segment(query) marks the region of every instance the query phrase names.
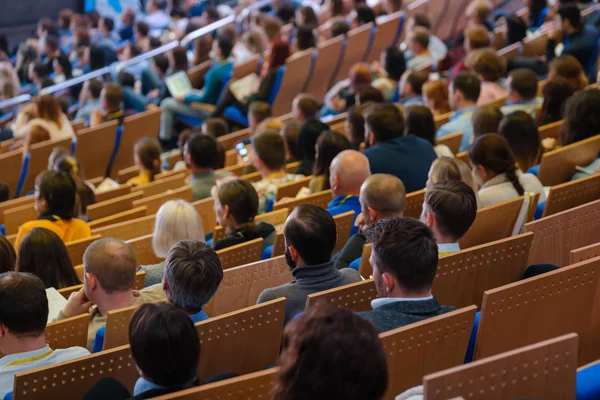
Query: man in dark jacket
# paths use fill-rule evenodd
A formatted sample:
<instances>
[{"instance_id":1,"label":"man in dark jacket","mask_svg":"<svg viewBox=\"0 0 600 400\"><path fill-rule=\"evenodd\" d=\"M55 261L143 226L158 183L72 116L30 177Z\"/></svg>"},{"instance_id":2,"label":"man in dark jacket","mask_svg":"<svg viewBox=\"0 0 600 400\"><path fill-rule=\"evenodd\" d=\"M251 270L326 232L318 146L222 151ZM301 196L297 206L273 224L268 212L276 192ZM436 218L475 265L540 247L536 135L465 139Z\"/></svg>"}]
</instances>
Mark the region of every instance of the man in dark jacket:
<instances>
[{"instance_id":1,"label":"man in dark jacket","mask_svg":"<svg viewBox=\"0 0 600 400\"><path fill-rule=\"evenodd\" d=\"M316 206L304 204L295 208L286 221L283 232L287 248L285 253L286 259L294 277L292 282L273 288L264 290L260 295L257 302L258 304L282 297L287 298L284 324L304 310L307 295L360 281L361 277L357 271L349 269L338 270L334 267L331 255L335 247L337 236L335 220L326 210Z\"/></svg>"},{"instance_id":2,"label":"man in dark jacket","mask_svg":"<svg viewBox=\"0 0 600 400\"><path fill-rule=\"evenodd\" d=\"M432 233L424 224L414 219L406 218L394 218L378 222L368 233L369 239L373 244L370 262L373 269L373 274L379 297L371 302L373 310L358 314L374 323L379 332L384 332L448 312L454 310L454 307L441 306L433 296L431 291L432 283L436 273L438 260L438 248Z\"/></svg>"}]
</instances>

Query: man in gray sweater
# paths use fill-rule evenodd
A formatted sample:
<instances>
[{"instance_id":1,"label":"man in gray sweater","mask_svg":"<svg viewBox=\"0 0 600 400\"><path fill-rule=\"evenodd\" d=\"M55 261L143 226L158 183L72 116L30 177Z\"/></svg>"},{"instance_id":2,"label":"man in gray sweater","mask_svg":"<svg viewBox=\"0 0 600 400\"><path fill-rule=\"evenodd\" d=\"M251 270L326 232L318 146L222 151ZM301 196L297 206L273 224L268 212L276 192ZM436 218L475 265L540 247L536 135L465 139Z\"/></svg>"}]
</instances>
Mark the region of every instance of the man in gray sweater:
<instances>
[{"instance_id":1,"label":"man in gray sweater","mask_svg":"<svg viewBox=\"0 0 600 400\"><path fill-rule=\"evenodd\" d=\"M286 221L283 231L286 245L286 259L294 277L292 282L273 288L267 289L262 292L257 300L258 304L278 298L283 297L287 299L284 325L299 313L304 311L307 295L360 281L361 277L357 271L350 269L337 270L334 266L331 256L336 244L337 236L335 220L327 211L319 207L305 204L295 208Z\"/></svg>"}]
</instances>

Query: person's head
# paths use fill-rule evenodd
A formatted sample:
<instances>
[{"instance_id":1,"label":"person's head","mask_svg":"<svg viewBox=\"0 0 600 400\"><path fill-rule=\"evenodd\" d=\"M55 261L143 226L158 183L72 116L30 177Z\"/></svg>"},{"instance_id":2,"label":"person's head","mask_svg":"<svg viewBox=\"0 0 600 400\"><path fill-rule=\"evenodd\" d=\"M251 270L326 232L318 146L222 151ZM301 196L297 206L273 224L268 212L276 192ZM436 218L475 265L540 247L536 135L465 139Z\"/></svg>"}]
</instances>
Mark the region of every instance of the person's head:
<instances>
[{"instance_id":1,"label":"person's head","mask_svg":"<svg viewBox=\"0 0 600 400\"><path fill-rule=\"evenodd\" d=\"M68 79L72 78L72 67L71 63L66 55L61 54L53 60L53 69L56 75L64 75Z\"/></svg>"},{"instance_id":2,"label":"person's head","mask_svg":"<svg viewBox=\"0 0 600 400\"><path fill-rule=\"evenodd\" d=\"M268 39L263 29L257 26L252 28L245 32L242 36L242 40L248 50L254 54L263 55L266 51L268 47Z\"/></svg>"},{"instance_id":3,"label":"person's head","mask_svg":"<svg viewBox=\"0 0 600 400\"><path fill-rule=\"evenodd\" d=\"M134 163L142 169L150 173L150 182L154 181L155 175L161 172L161 161L160 157L162 150L158 140L146 137L140 139L135 143L134 150Z\"/></svg>"},{"instance_id":4,"label":"person's head","mask_svg":"<svg viewBox=\"0 0 600 400\"><path fill-rule=\"evenodd\" d=\"M268 131L266 130L274 131L278 133L280 133L283 128L283 123L280 119L271 117L269 117L261 122L256 128L255 133L256 131L255 135L263 131Z\"/></svg>"},{"instance_id":5,"label":"person's head","mask_svg":"<svg viewBox=\"0 0 600 400\"><path fill-rule=\"evenodd\" d=\"M468 54L465 61L466 66L478 75L482 81L491 82L497 82L506 75L506 60L500 56L491 48L486 48L475 50Z\"/></svg>"},{"instance_id":6,"label":"person's head","mask_svg":"<svg viewBox=\"0 0 600 400\"><path fill-rule=\"evenodd\" d=\"M101 92L101 100L102 106L105 111L109 113L114 112L121 110L121 105L123 101L123 91L121 86L117 84L111 83L107 83L104 87Z\"/></svg>"},{"instance_id":7,"label":"person's head","mask_svg":"<svg viewBox=\"0 0 600 400\"><path fill-rule=\"evenodd\" d=\"M292 269L297 266L316 265L323 264L329 262L337 241L337 234L335 221L329 212L317 206L306 204L301 204L294 209L287 219L283 229L286 248L286 259L288 266Z\"/></svg>"},{"instance_id":8,"label":"person's head","mask_svg":"<svg viewBox=\"0 0 600 400\"><path fill-rule=\"evenodd\" d=\"M429 75L422 71L406 70L403 74L400 81L399 86L400 96L404 98L409 98L418 96L422 95L423 86L427 80Z\"/></svg>"},{"instance_id":9,"label":"person's head","mask_svg":"<svg viewBox=\"0 0 600 400\"><path fill-rule=\"evenodd\" d=\"M357 63L350 69L349 74L349 88L353 93L357 93L358 88L364 85L370 85L372 81L372 75L370 71L370 66L365 63Z\"/></svg>"},{"instance_id":10,"label":"person's head","mask_svg":"<svg viewBox=\"0 0 600 400\"><path fill-rule=\"evenodd\" d=\"M384 68L389 78L395 81L400 81L401 78L406 69L406 65L404 55L396 46L391 46L382 52L380 59L381 64Z\"/></svg>"},{"instance_id":11,"label":"person's head","mask_svg":"<svg viewBox=\"0 0 600 400\"><path fill-rule=\"evenodd\" d=\"M560 18L560 27L562 32L566 35L570 35L582 29L583 21L579 7L575 4L566 4L560 6L558 10L558 14Z\"/></svg>"},{"instance_id":12,"label":"person's head","mask_svg":"<svg viewBox=\"0 0 600 400\"><path fill-rule=\"evenodd\" d=\"M411 31L416 27L422 27L428 30L431 30L431 22L429 18L426 13L415 13L409 20L407 28L410 32Z\"/></svg>"},{"instance_id":13,"label":"person's head","mask_svg":"<svg viewBox=\"0 0 600 400\"><path fill-rule=\"evenodd\" d=\"M141 375L149 381L162 387L184 387L193 386L196 379L197 371L200 355L200 341L195 327L189 316L174 306L163 302L154 304L144 304L137 308L133 314L129 326L129 342L133 358Z\"/></svg>"},{"instance_id":14,"label":"person's head","mask_svg":"<svg viewBox=\"0 0 600 400\"><path fill-rule=\"evenodd\" d=\"M152 245L155 255L160 258L166 258L169 251L178 241L187 240L204 241L204 234L202 221L199 215L193 206L184 200L179 199L168 201L161 206L156 216Z\"/></svg>"},{"instance_id":15,"label":"person's head","mask_svg":"<svg viewBox=\"0 0 600 400\"><path fill-rule=\"evenodd\" d=\"M212 193L214 201L214 209L217 221L227 232L231 233L237 229L248 230L253 233L256 229L254 219L258 212L259 202L258 195L252 183L241 179L235 179L219 184L213 188Z\"/></svg>"},{"instance_id":16,"label":"person's head","mask_svg":"<svg viewBox=\"0 0 600 400\"><path fill-rule=\"evenodd\" d=\"M320 109L319 102L312 96L304 94L300 94L294 98L292 105L292 113L297 120L301 123L307 122L305 120L316 118ZM251 103L254 104L255 102Z\"/></svg>"},{"instance_id":17,"label":"person's head","mask_svg":"<svg viewBox=\"0 0 600 400\"><path fill-rule=\"evenodd\" d=\"M357 16L356 19L358 26L361 26L370 23L376 23L376 19L375 14L372 9L365 4L362 4L357 7L355 11Z\"/></svg>"},{"instance_id":18,"label":"person's head","mask_svg":"<svg viewBox=\"0 0 600 400\"><path fill-rule=\"evenodd\" d=\"M71 22L71 18L73 15L73 11L70 9L62 9L59 13L58 21L58 25L60 28L64 30L68 30L70 26Z\"/></svg>"},{"instance_id":19,"label":"person's head","mask_svg":"<svg viewBox=\"0 0 600 400\"><path fill-rule=\"evenodd\" d=\"M282 26L281 22L278 18L266 15L262 15L261 18L261 25L269 41L272 42L281 38L281 26Z\"/></svg>"},{"instance_id":20,"label":"person's head","mask_svg":"<svg viewBox=\"0 0 600 400\"><path fill-rule=\"evenodd\" d=\"M248 114L249 126L252 132L254 132L258 126L258 125L271 116L271 107L268 102L258 101L253 101L249 106L248 110Z\"/></svg>"},{"instance_id":21,"label":"person's head","mask_svg":"<svg viewBox=\"0 0 600 400\"><path fill-rule=\"evenodd\" d=\"M531 115L523 111L517 111L505 116L500 124L498 133L506 139L511 148L517 162L518 167L523 171L527 171L531 167L538 164L542 149L537 126Z\"/></svg>"},{"instance_id":22,"label":"person's head","mask_svg":"<svg viewBox=\"0 0 600 400\"><path fill-rule=\"evenodd\" d=\"M330 166L334 158L343 151L351 149L351 144L345 136L333 131L324 131L319 136L316 143L315 152L316 155L313 170L313 175L318 176L323 175L325 179L323 190L329 189Z\"/></svg>"},{"instance_id":23,"label":"person's head","mask_svg":"<svg viewBox=\"0 0 600 400\"><path fill-rule=\"evenodd\" d=\"M365 155L355 150L344 150L334 157L329 167L329 183L334 196L347 195L359 195L361 186L364 182L371 174L370 169L369 161Z\"/></svg>"},{"instance_id":24,"label":"person's head","mask_svg":"<svg viewBox=\"0 0 600 400\"><path fill-rule=\"evenodd\" d=\"M385 142L396 138L403 135L405 123L403 114L394 104L380 104L374 106L367 115L365 121L365 143L367 147L371 147L380 142Z\"/></svg>"},{"instance_id":25,"label":"person's head","mask_svg":"<svg viewBox=\"0 0 600 400\"><path fill-rule=\"evenodd\" d=\"M192 171L200 171L208 169L212 169L216 162L218 150L218 145L216 140L213 136L200 133L195 133L190 136L184 147L184 159L187 165L191 166Z\"/></svg>"},{"instance_id":26,"label":"person's head","mask_svg":"<svg viewBox=\"0 0 600 400\"><path fill-rule=\"evenodd\" d=\"M429 108L423 105L412 105L405 108L405 134L413 134L426 140L434 146L435 146L435 140L436 128L433 114Z\"/></svg>"},{"instance_id":27,"label":"person's head","mask_svg":"<svg viewBox=\"0 0 600 400\"><path fill-rule=\"evenodd\" d=\"M499 107L492 104L477 107L471 117L473 128L473 140L485 134L492 133L498 133L498 129L501 121L504 116Z\"/></svg>"},{"instance_id":28,"label":"person's head","mask_svg":"<svg viewBox=\"0 0 600 400\"><path fill-rule=\"evenodd\" d=\"M15 268L16 262L16 254L15 250L13 246L10 242L4 235L0 235L0 273L11 271Z\"/></svg>"},{"instance_id":29,"label":"person's head","mask_svg":"<svg viewBox=\"0 0 600 400\"><path fill-rule=\"evenodd\" d=\"M133 9L127 8L129 9L125 9L121 15L121 21L123 25L127 27L132 26L135 21L135 12Z\"/></svg>"},{"instance_id":30,"label":"person's head","mask_svg":"<svg viewBox=\"0 0 600 400\"><path fill-rule=\"evenodd\" d=\"M48 77L49 73L48 69L46 65L40 61L35 61L30 64L28 74L29 79L34 82L39 84Z\"/></svg>"},{"instance_id":31,"label":"person's head","mask_svg":"<svg viewBox=\"0 0 600 400\"><path fill-rule=\"evenodd\" d=\"M283 23L287 23L291 22L294 18L295 12L294 6L291 2L287 0L282 0L279 4L275 13L275 16L280 19Z\"/></svg>"},{"instance_id":32,"label":"person's head","mask_svg":"<svg viewBox=\"0 0 600 400\"><path fill-rule=\"evenodd\" d=\"M298 26L304 25L312 27L313 29L319 26L319 22L316 14L313 8L309 6L302 6L297 9L295 13L295 21Z\"/></svg>"},{"instance_id":33,"label":"person's head","mask_svg":"<svg viewBox=\"0 0 600 400\"><path fill-rule=\"evenodd\" d=\"M73 217L76 195L76 186L72 177L65 173L48 170L38 175L35 181L35 200L34 205L36 210L41 217L48 218L53 220L57 217L64 220L69 220Z\"/></svg>"},{"instance_id":34,"label":"person's head","mask_svg":"<svg viewBox=\"0 0 600 400\"><path fill-rule=\"evenodd\" d=\"M225 135L229 133L229 131L227 123L224 119L220 118L209 118L204 121L202 125L201 130L203 134L213 136L211 137L217 138Z\"/></svg>"},{"instance_id":35,"label":"person's head","mask_svg":"<svg viewBox=\"0 0 600 400\"><path fill-rule=\"evenodd\" d=\"M57 36L53 35L48 35L45 39L45 46L44 51L47 56L50 57L54 58L57 54L59 51L59 41Z\"/></svg>"},{"instance_id":36,"label":"person's head","mask_svg":"<svg viewBox=\"0 0 600 400\"><path fill-rule=\"evenodd\" d=\"M506 46L511 45L519 42L526 38L527 34L527 23L521 18L516 15L505 16L505 20L507 35L507 39Z\"/></svg>"},{"instance_id":37,"label":"person's head","mask_svg":"<svg viewBox=\"0 0 600 400\"><path fill-rule=\"evenodd\" d=\"M370 258L370 263L373 269L373 275L379 298L394 298L427 297L431 295L431 286L437 270L438 256L438 248L431 230L424 224L416 219L406 218L392 218L382 220L373 225L367 233L367 240L372 243L372 252Z\"/></svg>"},{"instance_id":38,"label":"person's head","mask_svg":"<svg viewBox=\"0 0 600 400\"><path fill-rule=\"evenodd\" d=\"M296 32L295 38L296 42L296 47L295 45L297 51L301 51L316 47L316 42L313 30L313 26L309 25L301 25L297 27Z\"/></svg>"},{"instance_id":39,"label":"person's head","mask_svg":"<svg viewBox=\"0 0 600 400\"><path fill-rule=\"evenodd\" d=\"M439 181L427 188L423 205L421 217L421 221L431 229L438 244L445 243L456 243L464 236L474 222L477 212L477 201L475 193L469 185L459 179L451 179L453 180Z\"/></svg>"},{"instance_id":40,"label":"person's head","mask_svg":"<svg viewBox=\"0 0 600 400\"><path fill-rule=\"evenodd\" d=\"M486 48L490 46L490 39L488 30L482 25L477 25L473 26L470 26L465 29L465 35L464 46L467 53L479 49Z\"/></svg>"},{"instance_id":41,"label":"person's head","mask_svg":"<svg viewBox=\"0 0 600 400\"><path fill-rule=\"evenodd\" d=\"M356 105L351 107L348 111L347 116L345 121L345 125L344 129L346 137L349 141L351 145L354 150L358 150L360 145L365 139L365 125L364 110L367 105Z\"/></svg>"},{"instance_id":42,"label":"person's head","mask_svg":"<svg viewBox=\"0 0 600 400\"><path fill-rule=\"evenodd\" d=\"M103 84L100 80L96 79L91 79L87 84L87 93L89 97L90 100L99 100L101 95L101 92L103 88Z\"/></svg>"},{"instance_id":43,"label":"person's head","mask_svg":"<svg viewBox=\"0 0 600 400\"><path fill-rule=\"evenodd\" d=\"M459 72L454 78L450 84L449 91L449 101L450 105L453 110L459 110L474 106L479 98L481 87L480 79L473 72Z\"/></svg>"},{"instance_id":44,"label":"person's head","mask_svg":"<svg viewBox=\"0 0 600 400\"><path fill-rule=\"evenodd\" d=\"M322 304L307 310L303 315L288 324L283 335L283 342L278 371L275 378L271 399L278 400L313 398L337 400L344 399L379 400L384 396L388 383L388 375L385 354L373 325L353 312L342 307L338 308L328 304Z\"/></svg>"},{"instance_id":45,"label":"person's head","mask_svg":"<svg viewBox=\"0 0 600 400\"><path fill-rule=\"evenodd\" d=\"M147 38L149 34L149 25L146 23L142 21L138 21L135 25L134 30L134 34L137 40Z\"/></svg>"},{"instance_id":46,"label":"person's head","mask_svg":"<svg viewBox=\"0 0 600 400\"><path fill-rule=\"evenodd\" d=\"M564 122L561 131L561 137L560 141L563 146L569 145L596 135L600 133L600 115L597 111L600 104L600 89L593 88L576 92L566 103L564 115Z\"/></svg>"},{"instance_id":47,"label":"person's head","mask_svg":"<svg viewBox=\"0 0 600 400\"><path fill-rule=\"evenodd\" d=\"M402 10L402 5L403 1L401 0L385 0L383 4L383 7L385 11L388 15L395 13Z\"/></svg>"},{"instance_id":48,"label":"person's head","mask_svg":"<svg viewBox=\"0 0 600 400\"><path fill-rule=\"evenodd\" d=\"M510 73L507 80L507 86L508 92L507 101L512 102L521 102L534 100L537 95L538 87L538 79L536 73L529 69L523 68L512 70Z\"/></svg>"},{"instance_id":49,"label":"person's head","mask_svg":"<svg viewBox=\"0 0 600 400\"><path fill-rule=\"evenodd\" d=\"M77 285L81 283L76 274L66 248L61 238L55 232L42 228L34 228L25 235L20 243L16 269L17 271L31 273L39 277L43 282L46 288L52 287L58 289Z\"/></svg>"},{"instance_id":50,"label":"person's head","mask_svg":"<svg viewBox=\"0 0 600 400\"><path fill-rule=\"evenodd\" d=\"M128 244L121 240L113 238L102 238L93 242L86 250L83 257L84 273L84 288L86 297L95 304L102 310L103 306L108 298L124 293L131 292L134 282L137 269L137 259L134 249Z\"/></svg>"},{"instance_id":51,"label":"person's head","mask_svg":"<svg viewBox=\"0 0 600 400\"><path fill-rule=\"evenodd\" d=\"M99 26L99 30L105 35L110 35L114 28L114 21L112 18L108 17L103 17L100 19Z\"/></svg>"},{"instance_id":52,"label":"person's head","mask_svg":"<svg viewBox=\"0 0 600 400\"><path fill-rule=\"evenodd\" d=\"M419 26L414 28L412 32L410 42L409 40L408 48L413 54L418 55L423 53L427 51L428 49L430 38L430 33L428 29Z\"/></svg>"},{"instance_id":53,"label":"person's head","mask_svg":"<svg viewBox=\"0 0 600 400\"><path fill-rule=\"evenodd\" d=\"M459 159L450 157L440 157L433 162L428 173L428 179L426 183L426 188L431 189L435 183L446 181L453 181L455 180L464 182L472 188L474 192L478 192L478 187L474 179L471 169L467 163Z\"/></svg>"},{"instance_id":54,"label":"person's head","mask_svg":"<svg viewBox=\"0 0 600 400\"><path fill-rule=\"evenodd\" d=\"M478 138L469 149L469 157L471 161L473 175L479 185L481 186L491 179L501 174L505 174L507 178L512 184L519 196L524 195L524 190L517 176L517 172L516 161L512 152L509 144L505 138L498 134L487 134Z\"/></svg>"},{"instance_id":55,"label":"person's head","mask_svg":"<svg viewBox=\"0 0 600 400\"><path fill-rule=\"evenodd\" d=\"M289 57L290 53L289 47L287 42L280 41L276 41L272 43L271 50L269 58L269 70L275 70L284 65L287 58Z\"/></svg>"},{"instance_id":56,"label":"person's head","mask_svg":"<svg viewBox=\"0 0 600 400\"><path fill-rule=\"evenodd\" d=\"M574 57L570 55L565 55L555 59L550 63L548 77L548 81L558 77L565 79L573 86L573 90L576 91L582 90L587 86L588 82L585 72L579 61Z\"/></svg>"},{"instance_id":57,"label":"person's head","mask_svg":"<svg viewBox=\"0 0 600 400\"><path fill-rule=\"evenodd\" d=\"M331 18L344 15L344 7L343 0L330 0L327 4L329 5L329 9L330 15Z\"/></svg>"},{"instance_id":58,"label":"person's head","mask_svg":"<svg viewBox=\"0 0 600 400\"><path fill-rule=\"evenodd\" d=\"M204 10L203 14L202 16L206 25L208 25L215 22L220 19L220 17L217 8L213 6L207 6Z\"/></svg>"},{"instance_id":59,"label":"person's head","mask_svg":"<svg viewBox=\"0 0 600 400\"><path fill-rule=\"evenodd\" d=\"M44 283L34 274L10 271L0 274L0 351L5 356L15 353L21 352L19 342L23 340L33 339L43 336L48 318L49 309Z\"/></svg>"},{"instance_id":60,"label":"person's head","mask_svg":"<svg viewBox=\"0 0 600 400\"><path fill-rule=\"evenodd\" d=\"M382 219L402 217L406 202L406 190L401 180L393 175L383 174L374 174L367 178L362 185L360 191L360 197L361 211L363 215L365 224L368 228Z\"/></svg>"},{"instance_id":61,"label":"person's head","mask_svg":"<svg viewBox=\"0 0 600 400\"><path fill-rule=\"evenodd\" d=\"M262 174L264 178L274 172L282 171L285 166L286 160L286 150L284 138L276 131L268 131L259 132L252 137L252 146L254 153L254 165Z\"/></svg>"},{"instance_id":62,"label":"person's head","mask_svg":"<svg viewBox=\"0 0 600 400\"><path fill-rule=\"evenodd\" d=\"M225 60L229 58L233 49L233 43L230 37L225 35L219 35L213 43L212 51L214 59L218 61Z\"/></svg>"},{"instance_id":63,"label":"person's head","mask_svg":"<svg viewBox=\"0 0 600 400\"><path fill-rule=\"evenodd\" d=\"M175 243L169 251L166 260L162 285L168 301L187 313L193 315L198 313L211 298L217 290L223 278L223 270L218 256L212 247L199 240L182 240Z\"/></svg>"},{"instance_id":64,"label":"person's head","mask_svg":"<svg viewBox=\"0 0 600 400\"><path fill-rule=\"evenodd\" d=\"M172 61L172 69L171 67L172 72L187 71L189 65L186 48L180 46L173 49L171 53Z\"/></svg>"},{"instance_id":65,"label":"person's head","mask_svg":"<svg viewBox=\"0 0 600 400\"><path fill-rule=\"evenodd\" d=\"M469 4L465 13L467 19L470 24L475 24L480 25L487 21L493 10L493 5L490 1L486 0L475 0Z\"/></svg>"},{"instance_id":66,"label":"person's head","mask_svg":"<svg viewBox=\"0 0 600 400\"><path fill-rule=\"evenodd\" d=\"M346 20L344 19L337 19L331 24L330 33L330 37L333 38L342 35L347 35L350 30L350 26Z\"/></svg>"},{"instance_id":67,"label":"person's head","mask_svg":"<svg viewBox=\"0 0 600 400\"><path fill-rule=\"evenodd\" d=\"M286 143L287 155L287 161L295 160L299 160L298 149L298 143L300 130L301 126L298 122L292 120L286 123L281 131L281 135L282 135Z\"/></svg>"},{"instance_id":68,"label":"person's head","mask_svg":"<svg viewBox=\"0 0 600 400\"><path fill-rule=\"evenodd\" d=\"M356 104L361 105L372 103L384 103L385 99L381 91L373 86L368 85L364 85L359 88L357 93L355 96L356 100Z\"/></svg>"},{"instance_id":69,"label":"person's head","mask_svg":"<svg viewBox=\"0 0 600 400\"><path fill-rule=\"evenodd\" d=\"M162 79L165 78L169 71L170 65L169 58L164 54L159 54L152 59L152 68L156 75Z\"/></svg>"},{"instance_id":70,"label":"person's head","mask_svg":"<svg viewBox=\"0 0 600 400\"><path fill-rule=\"evenodd\" d=\"M422 87L423 103L429 108L438 115L449 113L451 110L449 103L448 81L442 79L438 80L425 82Z\"/></svg>"},{"instance_id":71,"label":"person's head","mask_svg":"<svg viewBox=\"0 0 600 400\"><path fill-rule=\"evenodd\" d=\"M555 122L563 119L566 104L568 100L575 92L571 83L563 78L557 77L547 81L542 90L544 100L540 114L535 117L539 126Z\"/></svg>"}]
</instances>

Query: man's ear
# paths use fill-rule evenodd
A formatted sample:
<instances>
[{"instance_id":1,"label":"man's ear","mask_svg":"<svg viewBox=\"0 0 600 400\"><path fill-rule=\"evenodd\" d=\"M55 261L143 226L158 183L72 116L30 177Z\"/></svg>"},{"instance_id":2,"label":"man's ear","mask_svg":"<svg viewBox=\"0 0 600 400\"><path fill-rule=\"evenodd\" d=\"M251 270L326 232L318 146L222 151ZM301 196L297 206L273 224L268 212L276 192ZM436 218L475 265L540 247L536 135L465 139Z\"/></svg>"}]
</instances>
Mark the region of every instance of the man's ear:
<instances>
[{"instance_id":1,"label":"man's ear","mask_svg":"<svg viewBox=\"0 0 600 400\"><path fill-rule=\"evenodd\" d=\"M369 216L369 220L373 222L373 223L378 221L378 217L377 213L373 208L369 207L367 208L367 212Z\"/></svg>"},{"instance_id":2,"label":"man's ear","mask_svg":"<svg viewBox=\"0 0 600 400\"><path fill-rule=\"evenodd\" d=\"M377 143L376 142L375 136L373 132L369 132L368 135L368 142L369 146L373 146Z\"/></svg>"},{"instance_id":3,"label":"man's ear","mask_svg":"<svg viewBox=\"0 0 600 400\"><path fill-rule=\"evenodd\" d=\"M292 246L290 246L288 247L291 258L295 261L299 258L299 254L296 249Z\"/></svg>"},{"instance_id":4,"label":"man's ear","mask_svg":"<svg viewBox=\"0 0 600 400\"><path fill-rule=\"evenodd\" d=\"M485 181L487 177L487 172L485 168L481 165L476 165L477 171L482 180Z\"/></svg>"},{"instance_id":5,"label":"man's ear","mask_svg":"<svg viewBox=\"0 0 600 400\"><path fill-rule=\"evenodd\" d=\"M383 281L387 291L387 293L389 293L393 291L395 287L395 282L394 278L391 273L385 272L382 275Z\"/></svg>"},{"instance_id":6,"label":"man's ear","mask_svg":"<svg viewBox=\"0 0 600 400\"><path fill-rule=\"evenodd\" d=\"M0 324L0 338L2 338L6 336L8 332L8 329L4 324Z\"/></svg>"},{"instance_id":7,"label":"man's ear","mask_svg":"<svg viewBox=\"0 0 600 400\"><path fill-rule=\"evenodd\" d=\"M224 205L223 207L224 213L224 217L227 218L230 216L230 210L228 205Z\"/></svg>"},{"instance_id":8,"label":"man's ear","mask_svg":"<svg viewBox=\"0 0 600 400\"><path fill-rule=\"evenodd\" d=\"M85 275L85 279L87 288L91 291L95 291L96 290L98 285L98 281L95 275L86 272Z\"/></svg>"},{"instance_id":9,"label":"man's ear","mask_svg":"<svg viewBox=\"0 0 600 400\"><path fill-rule=\"evenodd\" d=\"M169 292L168 291L168 285L167 283L163 278L162 283L162 288L165 293Z\"/></svg>"},{"instance_id":10,"label":"man's ear","mask_svg":"<svg viewBox=\"0 0 600 400\"><path fill-rule=\"evenodd\" d=\"M427 226L431 229L434 225L436 222L436 217L434 213L430 211L429 210L426 214L426 220Z\"/></svg>"}]
</instances>

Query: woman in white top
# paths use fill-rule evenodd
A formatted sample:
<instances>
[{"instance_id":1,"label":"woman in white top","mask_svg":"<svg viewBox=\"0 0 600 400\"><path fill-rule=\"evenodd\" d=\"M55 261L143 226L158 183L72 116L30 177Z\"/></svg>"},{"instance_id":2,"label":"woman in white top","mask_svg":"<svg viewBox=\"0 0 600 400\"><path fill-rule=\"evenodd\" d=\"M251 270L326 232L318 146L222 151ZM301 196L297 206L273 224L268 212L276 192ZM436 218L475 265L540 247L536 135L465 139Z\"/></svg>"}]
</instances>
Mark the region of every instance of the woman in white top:
<instances>
[{"instance_id":1,"label":"woman in white top","mask_svg":"<svg viewBox=\"0 0 600 400\"><path fill-rule=\"evenodd\" d=\"M528 173L524 174L516 168L516 162L508 143L505 138L497 134L487 134L480 137L474 142L469 151L469 156L473 167L472 171L475 179L481 187L478 193L482 206L486 207L511 200L523 195L525 192L540 193L540 202L545 201L545 196L542 184L536 176Z\"/></svg>"},{"instance_id":2,"label":"woman in white top","mask_svg":"<svg viewBox=\"0 0 600 400\"><path fill-rule=\"evenodd\" d=\"M426 183L426 188L429 189L436 183L443 181L452 181L457 180L465 183L472 188L475 194L478 208L482 207L478 194L479 187L476 183L469 167L465 162L457 158L443 157L438 157L432 164L428 174L428 179Z\"/></svg>"},{"instance_id":3,"label":"woman in white top","mask_svg":"<svg viewBox=\"0 0 600 400\"><path fill-rule=\"evenodd\" d=\"M75 139L75 133L67 117L62 111L60 105L53 95L43 95L38 97L33 101L37 110L37 117L30 120L25 113L20 112L15 123L15 128L13 132L14 137L18 139L25 138L32 127L37 126L46 130L49 134L51 140L63 139L69 137Z\"/></svg>"}]
</instances>

